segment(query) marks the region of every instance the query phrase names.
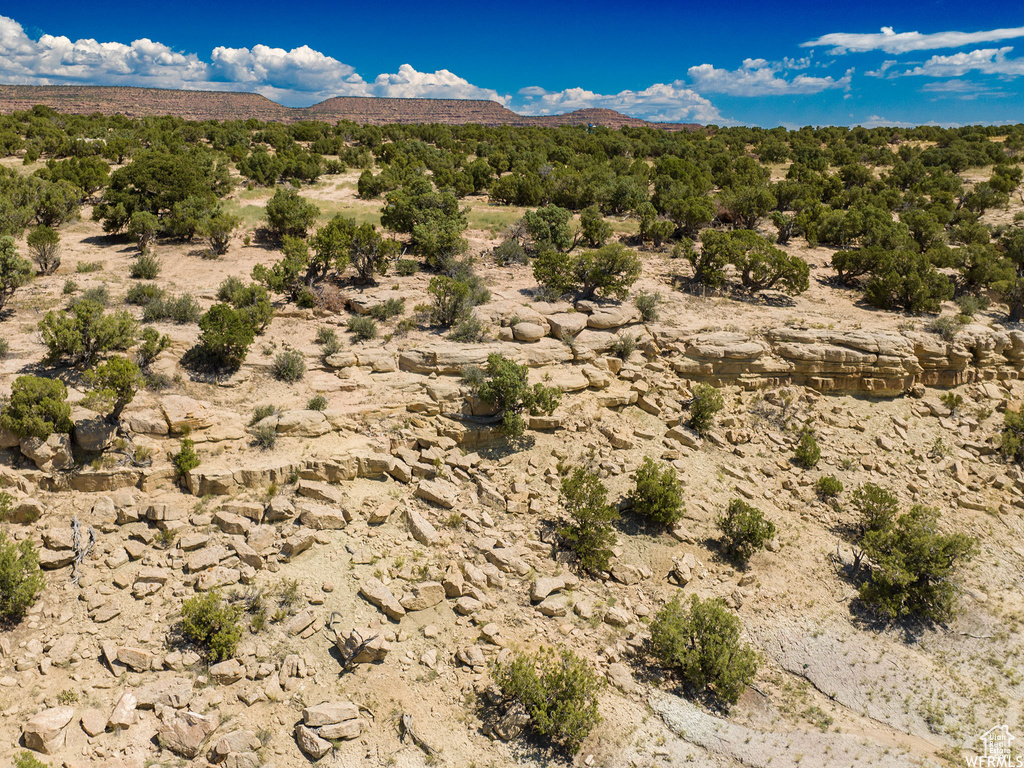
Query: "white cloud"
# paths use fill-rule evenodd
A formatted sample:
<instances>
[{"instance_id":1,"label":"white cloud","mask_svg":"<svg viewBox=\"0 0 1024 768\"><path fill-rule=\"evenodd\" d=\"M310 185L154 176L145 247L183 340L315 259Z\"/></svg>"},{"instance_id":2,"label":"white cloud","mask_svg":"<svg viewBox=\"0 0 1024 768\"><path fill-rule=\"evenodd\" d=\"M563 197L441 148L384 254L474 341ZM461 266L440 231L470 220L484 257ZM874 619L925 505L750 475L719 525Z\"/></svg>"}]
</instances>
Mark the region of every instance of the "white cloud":
<instances>
[{"instance_id":1,"label":"white cloud","mask_svg":"<svg viewBox=\"0 0 1024 768\"><path fill-rule=\"evenodd\" d=\"M892 54L899 54L916 51L952 48L981 43L1024 37L1024 27L997 29L971 33L950 31L928 34L913 32L896 33L892 27L882 27L881 32L868 34L852 33L831 33L807 42L801 43L801 47L830 47L831 55L841 55L851 52L863 52L879 50Z\"/></svg>"},{"instance_id":2,"label":"white cloud","mask_svg":"<svg viewBox=\"0 0 1024 768\"><path fill-rule=\"evenodd\" d=\"M997 49L982 49L945 56L934 55L923 64L903 73L909 75L935 77L958 77L970 71L976 71L984 74L1010 76L1024 76L1024 58L1007 58L1006 54L1014 49L1008 46Z\"/></svg>"},{"instance_id":3,"label":"white cloud","mask_svg":"<svg viewBox=\"0 0 1024 768\"><path fill-rule=\"evenodd\" d=\"M625 90L615 94L601 94L578 87L552 92L536 86L525 87L518 92L522 100L515 105L516 110L528 115L547 115L587 108L600 108L611 109L652 121L663 122L694 122L723 124L723 120L717 108L707 99L688 87L681 80L669 84L659 83L640 91Z\"/></svg>"},{"instance_id":4,"label":"white cloud","mask_svg":"<svg viewBox=\"0 0 1024 768\"><path fill-rule=\"evenodd\" d=\"M895 120L891 120L878 115L873 114L865 120L854 122L853 125L858 125L867 128L892 127L895 128L913 128L922 125L945 127L960 127L960 123L941 123L934 121L929 121L924 123L918 122L911 122Z\"/></svg>"},{"instance_id":5,"label":"white cloud","mask_svg":"<svg viewBox=\"0 0 1024 768\"><path fill-rule=\"evenodd\" d=\"M842 78L824 77L814 77L802 74L787 80L781 66L762 59L745 59L741 68L734 70L720 69L706 63L688 68L688 74L696 87L705 92L720 93L736 96L752 96L814 94L831 89L848 88L852 78L852 69L847 71Z\"/></svg>"},{"instance_id":6,"label":"white cloud","mask_svg":"<svg viewBox=\"0 0 1024 768\"><path fill-rule=\"evenodd\" d=\"M507 106L511 97L507 95L499 95L497 91L476 86L464 79L445 69L439 70L432 73L420 72L407 63L399 67L399 73L378 75L372 85L372 94L376 96L398 98L440 98L492 100Z\"/></svg>"}]
</instances>

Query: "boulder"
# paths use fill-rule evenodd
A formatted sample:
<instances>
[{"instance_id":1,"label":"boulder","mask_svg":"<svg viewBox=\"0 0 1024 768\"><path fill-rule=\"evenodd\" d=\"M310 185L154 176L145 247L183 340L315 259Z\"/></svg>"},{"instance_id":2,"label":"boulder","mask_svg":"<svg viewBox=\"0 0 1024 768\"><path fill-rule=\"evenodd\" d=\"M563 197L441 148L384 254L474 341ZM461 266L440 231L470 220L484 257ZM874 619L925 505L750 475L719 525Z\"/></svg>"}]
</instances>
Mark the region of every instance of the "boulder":
<instances>
[{"instance_id":1,"label":"boulder","mask_svg":"<svg viewBox=\"0 0 1024 768\"><path fill-rule=\"evenodd\" d=\"M588 318L586 314L578 312L562 313L549 315L545 318L549 325L552 337L558 339L563 339L574 337L587 327Z\"/></svg>"},{"instance_id":2,"label":"boulder","mask_svg":"<svg viewBox=\"0 0 1024 768\"><path fill-rule=\"evenodd\" d=\"M71 722L75 712L74 707L62 706L44 710L31 718L22 728L25 746L29 749L45 754L53 754L64 746L67 725Z\"/></svg>"},{"instance_id":3,"label":"boulder","mask_svg":"<svg viewBox=\"0 0 1024 768\"><path fill-rule=\"evenodd\" d=\"M537 323L525 322L520 322L512 326L513 337L516 341L525 342L535 342L546 336L549 330L549 326Z\"/></svg>"},{"instance_id":4,"label":"boulder","mask_svg":"<svg viewBox=\"0 0 1024 768\"><path fill-rule=\"evenodd\" d=\"M214 422L214 412L208 404L183 395L166 395L161 398L160 405L171 435L179 435L209 428Z\"/></svg>"},{"instance_id":5,"label":"boulder","mask_svg":"<svg viewBox=\"0 0 1024 768\"><path fill-rule=\"evenodd\" d=\"M422 498L432 503L447 509L452 509L457 502L460 490L455 484L442 479L424 480L418 484L414 494L418 498Z\"/></svg>"},{"instance_id":6,"label":"boulder","mask_svg":"<svg viewBox=\"0 0 1024 768\"><path fill-rule=\"evenodd\" d=\"M303 709L302 715L304 724L310 727L317 727L339 723L354 719L359 716L358 706L350 702L325 702L314 706Z\"/></svg>"},{"instance_id":7,"label":"boulder","mask_svg":"<svg viewBox=\"0 0 1024 768\"><path fill-rule=\"evenodd\" d=\"M136 718L137 698L131 690L126 690L119 699L107 721L106 728L113 730L124 729L128 728L136 722Z\"/></svg>"},{"instance_id":8,"label":"boulder","mask_svg":"<svg viewBox=\"0 0 1024 768\"><path fill-rule=\"evenodd\" d=\"M424 517L414 510L410 509L407 516L410 532L417 541L426 546L432 546L437 542L439 535L437 531L431 523Z\"/></svg>"},{"instance_id":9,"label":"boulder","mask_svg":"<svg viewBox=\"0 0 1024 768\"><path fill-rule=\"evenodd\" d=\"M197 757L205 740L217 729L218 721L213 715L205 716L188 710L181 712L170 710L164 710L162 723L158 728L157 737L161 746L188 760Z\"/></svg>"},{"instance_id":10,"label":"boulder","mask_svg":"<svg viewBox=\"0 0 1024 768\"><path fill-rule=\"evenodd\" d=\"M340 510L322 505L312 505L305 508L300 515L300 520L302 524L315 530L341 530L347 525L346 515Z\"/></svg>"},{"instance_id":11,"label":"boulder","mask_svg":"<svg viewBox=\"0 0 1024 768\"><path fill-rule=\"evenodd\" d=\"M229 659L213 665L209 668L210 676L219 683L229 685L241 680L245 675L245 667L238 659Z\"/></svg>"},{"instance_id":12,"label":"boulder","mask_svg":"<svg viewBox=\"0 0 1024 768\"><path fill-rule=\"evenodd\" d=\"M35 463L38 469L45 471L69 469L73 466L73 461L70 438L67 434L53 433L45 440L32 437L22 439L20 443L21 452Z\"/></svg>"},{"instance_id":13,"label":"boulder","mask_svg":"<svg viewBox=\"0 0 1024 768\"><path fill-rule=\"evenodd\" d=\"M97 452L105 450L115 438L117 433L117 424L109 422L106 418L86 409L75 409L72 413L74 443L83 451Z\"/></svg>"},{"instance_id":14,"label":"boulder","mask_svg":"<svg viewBox=\"0 0 1024 768\"><path fill-rule=\"evenodd\" d=\"M385 613L391 619L398 620L405 615L406 611L388 588L378 579L371 577L360 586L359 592L365 599Z\"/></svg>"},{"instance_id":15,"label":"boulder","mask_svg":"<svg viewBox=\"0 0 1024 768\"><path fill-rule=\"evenodd\" d=\"M344 657L349 659L349 663L379 663L385 659L390 650L390 644L385 640L383 629L379 627L353 629L346 635L339 636L336 645Z\"/></svg>"},{"instance_id":16,"label":"boulder","mask_svg":"<svg viewBox=\"0 0 1024 768\"><path fill-rule=\"evenodd\" d=\"M331 743L322 738L313 730L302 724L298 724L295 729L296 739L298 745L302 752L315 760L318 760L328 753L332 748Z\"/></svg>"},{"instance_id":17,"label":"boulder","mask_svg":"<svg viewBox=\"0 0 1024 768\"><path fill-rule=\"evenodd\" d=\"M411 594L404 596L401 601L402 607L407 611L417 611L424 610L440 603L445 599L445 587L439 582L421 582L413 586Z\"/></svg>"}]
</instances>

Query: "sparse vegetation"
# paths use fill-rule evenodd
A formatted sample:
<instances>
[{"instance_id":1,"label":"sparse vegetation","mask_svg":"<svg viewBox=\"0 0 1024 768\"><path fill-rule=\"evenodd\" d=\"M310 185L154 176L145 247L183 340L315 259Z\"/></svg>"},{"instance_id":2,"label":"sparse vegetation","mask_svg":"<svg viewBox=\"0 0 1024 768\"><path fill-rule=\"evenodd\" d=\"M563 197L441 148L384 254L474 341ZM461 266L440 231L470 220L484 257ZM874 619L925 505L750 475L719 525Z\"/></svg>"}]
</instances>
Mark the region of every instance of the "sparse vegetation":
<instances>
[{"instance_id":1,"label":"sparse vegetation","mask_svg":"<svg viewBox=\"0 0 1024 768\"><path fill-rule=\"evenodd\" d=\"M822 499L831 499L837 497L843 490L843 485L841 481L833 475L826 475L817 479L814 485L815 493Z\"/></svg>"},{"instance_id":2,"label":"sparse vegetation","mask_svg":"<svg viewBox=\"0 0 1024 768\"><path fill-rule=\"evenodd\" d=\"M302 379L306 369L304 356L297 350L290 350L278 354L274 360L271 369L274 378L289 383L294 383Z\"/></svg>"},{"instance_id":3,"label":"sparse vegetation","mask_svg":"<svg viewBox=\"0 0 1024 768\"><path fill-rule=\"evenodd\" d=\"M347 322L347 327L356 341L366 341L371 340L377 337L378 331L377 323L372 317L364 316L352 316Z\"/></svg>"},{"instance_id":4,"label":"sparse vegetation","mask_svg":"<svg viewBox=\"0 0 1024 768\"><path fill-rule=\"evenodd\" d=\"M711 385L700 383L694 389L694 395L690 405L690 426L698 435L705 436L710 432L714 425L715 415L725 406L721 393Z\"/></svg>"},{"instance_id":5,"label":"sparse vegetation","mask_svg":"<svg viewBox=\"0 0 1024 768\"><path fill-rule=\"evenodd\" d=\"M682 496L682 486L673 468L668 466L659 469L658 463L646 456L633 477L635 487L631 497L634 511L639 514L663 526L671 527L681 520L685 509Z\"/></svg>"},{"instance_id":6,"label":"sparse vegetation","mask_svg":"<svg viewBox=\"0 0 1024 768\"><path fill-rule=\"evenodd\" d=\"M172 465L174 466L177 477L182 478L186 476L190 471L199 467L201 462L199 457L194 448L194 441L189 438L183 438L180 443L179 451L171 456Z\"/></svg>"},{"instance_id":7,"label":"sparse vegetation","mask_svg":"<svg viewBox=\"0 0 1024 768\"><path fill-rule=\"evenodd\" d=\"M815 467L820 459L821 451L814 435L810 430L804 430L802 433L794 454L794 462L800 467L804 469L811 469Z\"/></svg>"},{"instance_id":8,"label":"sparse vegetation","mask_svg":"<svg viewBox=\"0 0 1024 768\"><path fill-rule=\"evenodd\" d=\"M30 540L24 540L18 543L8 540L5 532L0 529L0 625L20 621L45 587L45 581L40 570L38 554Z\"/></svg>"},{"instance_id":9,"label":"sparse vegetation","mask_svg":"<svg viewBox=\"0 0 1024 768\"><path fill-rule=\"evenodd\" d=\"M21 438L33 437L44 440L54 433L69 433L72 429L70 405L66 401L68 393L63 381L26 375L18 377L13 383L11 398L0 413L0 426Z\"/></svg>"},{"instance_id":10,"label":"sparse vegetation","mask_svg":"<svg viewBox=\"0 0 1024 768\"><path fill-rule=\"evenodd\" d=\"M581 570L591 572L607 570L612 555L611 548L617 542L612 524L619 519L619 514L607 501L607 490L594 473L582 467L576 467L571 474L563 475L559 497L561 505L570 518L569 522L559 529L559 533L568 549L575 554Z\"/></svg>"},{"instance_id":11,"label":"sparse vegetation","mask_svg":"<svg viewBox=\"0 0 1024 768\"><path fill-rule=\"evenodd\" d=\"M230 658L234 655L242 636L243 628L241 623L242 607L227 605L216 589L202 594L196 595L184 601L181 611L182 619L182 633L186 640L202 648L208 659L212 662L222 661Z\"/></svg>"},{"instance_id":12,"label":"sparse vegetation","mask_svg":"<svg viewBox=\"0 0 1024 768\"><path fill-rule=\"evenodd\" d=\"M740 499L731 499L725 514L717 518L716 524L722 535L721 542L722 548L726 555L742 567L756 551L764 548L766 544L774 538L776 532L774 523L765 519L763 513L758 509Z\"/></svg>"},{"instance_id":13,"label":"sparse vegetation","mask_svg":"<svg viewBox=\"0 0 1024 768\"><path fill-rule=\"evenodd\" d=\"M559 390L537 383L530 387L528 383L528 368L493 352L488 357L488 363L484 372L486 376L475 390L479 397L496 408L501 418L504 432L511 438L520 438L523 434L527 425L522 415L527 413L532 415L551 414L558 406L561 394Z\"/></svg>"}]
</instances>

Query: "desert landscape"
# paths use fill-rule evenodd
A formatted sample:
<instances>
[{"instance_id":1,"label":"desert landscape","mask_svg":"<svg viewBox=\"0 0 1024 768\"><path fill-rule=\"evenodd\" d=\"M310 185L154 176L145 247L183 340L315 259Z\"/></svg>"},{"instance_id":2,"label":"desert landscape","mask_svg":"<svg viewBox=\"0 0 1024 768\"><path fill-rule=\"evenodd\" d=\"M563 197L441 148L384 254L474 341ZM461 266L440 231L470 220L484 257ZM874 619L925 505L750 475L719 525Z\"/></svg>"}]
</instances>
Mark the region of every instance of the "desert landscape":
<instances>
[{"instance_id":1,"label":"desert landscape","mask_svg":"<svg viewBox=\"0 0 1024 768\"><path fill-rule=\"evenodd\" d=\"M241 95L2 86L0 90L0 341L0 763L17 766L521 766L963 766L983 752L982 734L1001 726L1020 731L1024 634L1023 469L1024 127L674 130L604 115L508 123L495 103L371 104L337 99L289 115Z\"/></svg>"}]
</instances>

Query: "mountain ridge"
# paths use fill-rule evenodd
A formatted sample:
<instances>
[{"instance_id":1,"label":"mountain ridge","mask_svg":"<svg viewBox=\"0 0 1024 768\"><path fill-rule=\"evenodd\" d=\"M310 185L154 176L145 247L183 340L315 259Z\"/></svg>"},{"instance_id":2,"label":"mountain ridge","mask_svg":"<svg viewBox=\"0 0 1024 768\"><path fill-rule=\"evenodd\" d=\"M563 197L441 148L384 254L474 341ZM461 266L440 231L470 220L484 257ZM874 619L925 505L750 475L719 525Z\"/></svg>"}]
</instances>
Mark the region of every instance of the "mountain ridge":
<instances>
[{"instance_id":1,"label":"mountain ridge","mask_svg":"<svg viewBox=\"0 0 1024 768\"><path fill-rule=\"evenodd\" d=\"M535 116L521 115L494 101L463 99L396 98L336 96L306 107L287 107L259 94L244 92L163 89L128 86L48 86L0 84L0 113L8 114L41 105L72 114L121 114L134 118L157 115L171 115L191 120L257 120L289 123L305 120L334 121L345 120L374 125L422 123L503 125L553 127L563 125L599 125L611 128L648 126L672 131L701 129L701 125L682 123L654 123L603 108L587 108L557 115Z\"/></svg>"}]
</instances>

